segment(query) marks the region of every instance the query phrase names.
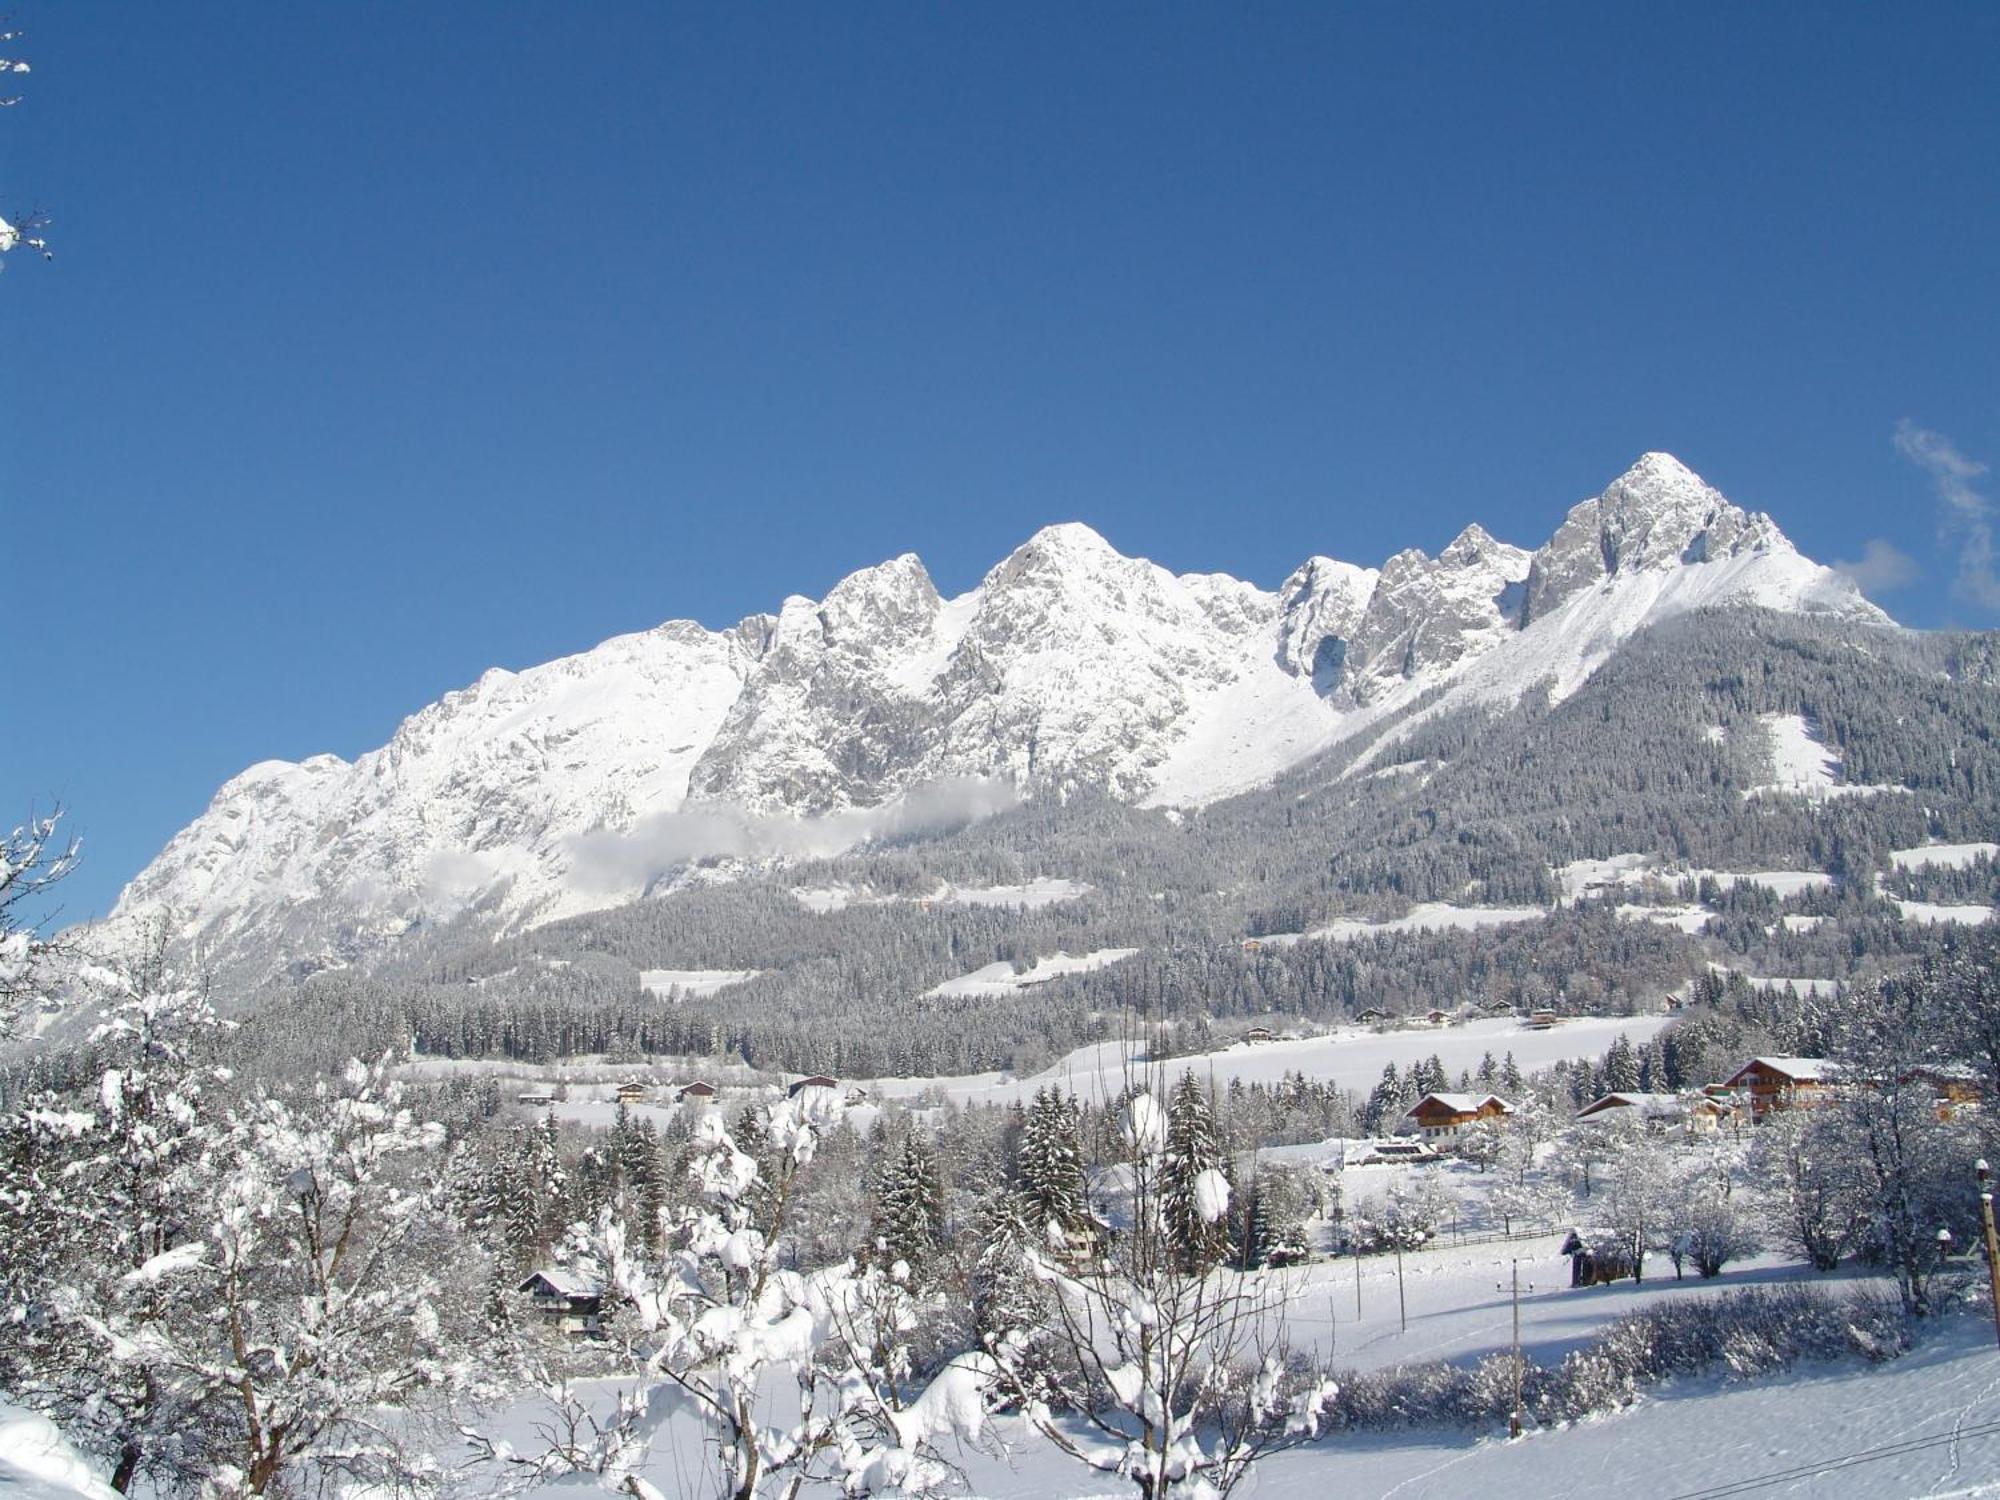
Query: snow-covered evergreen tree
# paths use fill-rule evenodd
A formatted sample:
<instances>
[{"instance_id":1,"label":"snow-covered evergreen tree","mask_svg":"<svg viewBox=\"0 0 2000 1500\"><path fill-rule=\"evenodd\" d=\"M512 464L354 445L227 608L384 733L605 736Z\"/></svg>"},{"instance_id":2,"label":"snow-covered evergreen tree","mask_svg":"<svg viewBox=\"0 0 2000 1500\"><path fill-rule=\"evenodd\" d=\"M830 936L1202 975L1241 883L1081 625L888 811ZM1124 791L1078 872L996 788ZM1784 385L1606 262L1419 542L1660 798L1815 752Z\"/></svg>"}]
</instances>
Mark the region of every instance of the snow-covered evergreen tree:
<instances>
[{"instance_id":1,"label":"snow-covered evergreen tree","mask_svg":"<svg viewBox=\"0 0 2000 1500\"><path fill-rule=\"evenodd\" d=\"M1176 1084L1167 1108L1165 1154L1161 1164L1160 1205L1168 1243L1184 1271L1194 1273L1221 1262L1229 1253L1227 1212L1230 1193L1222 1151L1208 1094L1190 1070Z\"/></svg>"}]
</instances>

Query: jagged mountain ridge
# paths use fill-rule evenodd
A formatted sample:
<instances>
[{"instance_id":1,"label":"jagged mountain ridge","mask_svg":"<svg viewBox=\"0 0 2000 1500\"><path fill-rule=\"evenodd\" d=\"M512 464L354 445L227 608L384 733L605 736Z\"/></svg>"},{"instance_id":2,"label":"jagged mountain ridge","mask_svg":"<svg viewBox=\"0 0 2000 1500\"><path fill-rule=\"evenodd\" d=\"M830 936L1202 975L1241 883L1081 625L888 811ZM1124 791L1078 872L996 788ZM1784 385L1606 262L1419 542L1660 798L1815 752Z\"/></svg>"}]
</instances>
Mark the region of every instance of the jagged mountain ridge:
<instances>
[{"instance_id":1,"label":"jagged mountain ridge","mask_svg":"<svg viewBox=\"0 0 2000 1500\"><path fill-rule=\"evenodd\" d=\"M1198 805L1252 786L1352 735L1405 715L1416 700L1515 699L1540 682L1569 693L1638 628L1689 608L1733 602L1883 621L1846 579L1800 556L1768 517L1739 510L1670 456L1648 453L1601 495L1574 507L1550 541L1531 553L1470 526L1436 557L1402 552L1374 570L1315 556L1273 592L1221 575L1181 575L1119 554L1087 527L1070 523L1041 530L961 598L943 599L913 554L850 575L819 602L798 597L723 632L677 621L518 673L495 670L406 720L386 747L356 758L260 763L242 774L127 887L111 925L169 910L179 936L225 956L256 932L267 949L326 943L360 954L410 928L470 911L511 929L631 899L699 857L829 852L871 833L964 815L1008 796L1095 786L1131 802Z\"/></svg>"}]
</instances>

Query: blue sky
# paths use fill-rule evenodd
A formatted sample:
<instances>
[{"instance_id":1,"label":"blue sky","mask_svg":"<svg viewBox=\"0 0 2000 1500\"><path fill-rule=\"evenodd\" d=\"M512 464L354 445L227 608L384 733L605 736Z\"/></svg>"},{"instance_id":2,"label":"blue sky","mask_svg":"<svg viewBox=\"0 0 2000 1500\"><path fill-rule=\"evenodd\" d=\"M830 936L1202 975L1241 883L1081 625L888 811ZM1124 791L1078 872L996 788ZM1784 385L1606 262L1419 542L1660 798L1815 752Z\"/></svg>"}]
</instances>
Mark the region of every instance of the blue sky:
<instances>
[{"instance_id":1,"label":"blue sky","mask_svg":"<svg viewBox=\"0 0 2000 1500\"><path fill-rule=\"evenodd\" d=\"M1045 522L1085 519L1125 552L1272 584L1315 551L1370 564L1409 544L1435 550L1469 520L1530 546L1646 448L1667 448L1824 561L1875 556L1880 601L1913 625L2000 624L1989 514L2000 435L2000 7L1985 5L1040 6L193 3L163 7L19 0L24 103L0 115L0 212L46 207L59 259L11 262L0 280L0 503L15 594L0 785L18 816L60 798L88 841L62 916L91 915L245 764L378 746L402 717L492 665L525 666L673 616L722 624L911 549L953 593Z\"/></svg>"}]
</instances>

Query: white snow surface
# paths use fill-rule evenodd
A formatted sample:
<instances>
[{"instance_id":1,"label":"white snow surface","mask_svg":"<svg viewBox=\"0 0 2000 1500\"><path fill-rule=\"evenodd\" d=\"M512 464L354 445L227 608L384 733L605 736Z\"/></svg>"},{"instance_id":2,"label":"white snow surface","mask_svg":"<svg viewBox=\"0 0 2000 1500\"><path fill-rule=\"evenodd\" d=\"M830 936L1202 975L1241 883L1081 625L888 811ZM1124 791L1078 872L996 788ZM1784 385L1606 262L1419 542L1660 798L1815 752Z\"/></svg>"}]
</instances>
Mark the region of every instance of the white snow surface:
<instances>
[{"instance_id":1,"label":"white snow surface","mask_svg":"<svg viewBox=\"0 0 2000 1500\"><path fill-rule=\"evenodd\" d=\"M640 986L646 992L664 998L705 998L725 989L745 982L763 972L755 969L730 971L716 970L649 969L640 972Z\"/></svg>"},{"instance_id":2,"label":"white snow surface","mask_svg":"<svg viewBox=\"0 0 2000 1500\"><path fill-rule=\"evenodd\" d=\"M722 631L679 620L519 673L496 669L404 721L388 744L359 757L260 762L240 775L126 887L104 937L135 937L146 914L168 910L218 964L237 954L271 972L286 961L349 962L412 929L476 909L506 931L631 900L673 881L723 878L788 857L834 854L875 835L957 826L1027 795L1090 785L1147 805L1199 804L1255 785L1347 736L1368 731L1437 687L1447 690L1420 718L1473 703L1510 703L1537 687L1570 694L1637 629L1687 610L1732 602L1884 621L1845 579L1801 557L1768 519L1735 509L1672 458L1649 453L1531 554L1470 526L1435 559L1407 551L1376 571L1315 557L1274 593L1219 574L1178 574L1120 554L1088 527L1068 523L1039 531L964 595L944 601L910 554L852 574L817 602L796 596ZM1352 770L1396 759L1379 743Z\"/></svg>"},{"instance_id":3,"label":"white snow surface","mask_svg":"<svg viewBox=\"0 0 2000 1500\"><path fill-rule=\"evenodd\" d=\"M1907 920L1931 924L1966 925L1981 925L1993 919L1995 912L1993 907L1982 905L1953 905L1889 898L1901 916Z\"/></svg>"},{"instance_id":4,"label":"white snow surface","mask_svg":"<svg viewBox=\"0 0 2000 1500\"><path fill-rule=\"evenodd\" d=\"M1377 1032L1352 1026L1318 1037L1276 1040L1253 1047L1229 1046L1148 1065L1137 1043L1104 1042L1076 1050L1040 1073L1019 1079L996 1073L875 1080L870 1090L884 1097L912 1097L934 1087L956 1102L1005 1104L1030 1101L1037 1089L1052 1085L1098 1103L1118 1098L1130 1082L1152 1083L1157 1072L1170 1081L1186 1070L1225 1087L1236 1078L1273 1086L1293 1071L1365 1094L1392 1061L1401 1069L1436 1055L1452 1075L1477 1068L1488 1050L1499 1060L1511 1052L1523 1073L1563 1059L1598 1058L1621 1033L1640 1046L1657 1034L1672 1018L1661 1015L1571 1019L1545 1031L1528 1030L1515 1018L1471 1021L1458 1026Z\"/></svg>"},{"instance_id":5,"label":"white snow surface","mask_svg":"<svg viewBox=\"0 0 2000 1500\"><path fill-rule=\"evenodd\" d=\"M869 889L843 885L792 888L791 895L809 910L823 914L842 910L854 905L875 905L911 902L1025 909L1037 909L1078 898L1092 890L1087 883L1056 877L1037 877L1022 884L962 887L947 883L923 896L884 895Z\"/></svg>"},{"instance_id":6,"label":"white snow surface","mask_svg":"<svg viewBox=\"0 0 2000 1500\"><path fill-rule=\"evenodd\" d=\"M1889 858L1897 868L1916 869L1925 867L1948 868L1967 868L1979 859L2000 856L2000 844L1988 842L1925 845L1915 848L1891 851Z\"/></svg>"},{"instance_id":7,"label":"white snow surface","mask_svg":"<svg viewBox=\"0 0 2000 1500\"><path fill-rule=\"evenodd\" d=\"M63 1436L49 1419L0 1398L0 1500L119 1500L118 1493Z\"/></svg>"},{"instance_id":8,"label":"white snow surface","mask_svg":"<svg viewBox=\"0 0 2000 1500\"><path fill-rule=\"evenodd\" d=\"M1010 962L999 961L940 984L927 993L931 996L1003 998L1025 988L1070 975L1088 972L1119 962L1140 952L1135 948L1111 948L1074 956L1060 953L1037 958L1026 970L1017 972Z\"/></svg>"},{"instance_id":9,"label":"white snow surface","mask_svg":"<svg viewBox=\"0 0 2000 1500\"><path fill-rule=\"evenodd\" d=\"M1386 934L1423 931L1468 930L1542 920L1549 913L1538 907L1460 907L1439 902L1417 903L1401 917L1378 922L1355 919L1338 919L1303 933L1268 934L1252 940L1262 945L1287 946L1303 941L1349 942Z\"/></svg>"}]
</instances>

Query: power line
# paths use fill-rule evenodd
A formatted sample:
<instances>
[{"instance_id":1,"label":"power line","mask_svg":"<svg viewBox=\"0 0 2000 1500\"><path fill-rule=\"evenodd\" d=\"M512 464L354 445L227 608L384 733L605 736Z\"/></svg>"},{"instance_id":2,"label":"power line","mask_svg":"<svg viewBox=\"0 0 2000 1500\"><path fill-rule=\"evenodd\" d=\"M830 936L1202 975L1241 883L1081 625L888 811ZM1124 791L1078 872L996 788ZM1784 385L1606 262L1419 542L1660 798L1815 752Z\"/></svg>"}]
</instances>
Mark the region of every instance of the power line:
<instances>
[{"instance_id":1,"label":"power line","mask_svg":"<svg viewBox=\"0 0 2000 1500\"><path fill-rule=\"evenodd\" d=\"M2000 1420L1924 1438L1903 1440L1832 1459L1667 1497L1666 1500L1717 1500L1797 1479L1801 1479L1979 1437L2000 1435Z\"/></svg>"}]
</instances>

